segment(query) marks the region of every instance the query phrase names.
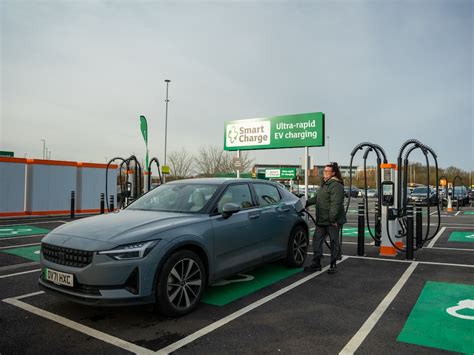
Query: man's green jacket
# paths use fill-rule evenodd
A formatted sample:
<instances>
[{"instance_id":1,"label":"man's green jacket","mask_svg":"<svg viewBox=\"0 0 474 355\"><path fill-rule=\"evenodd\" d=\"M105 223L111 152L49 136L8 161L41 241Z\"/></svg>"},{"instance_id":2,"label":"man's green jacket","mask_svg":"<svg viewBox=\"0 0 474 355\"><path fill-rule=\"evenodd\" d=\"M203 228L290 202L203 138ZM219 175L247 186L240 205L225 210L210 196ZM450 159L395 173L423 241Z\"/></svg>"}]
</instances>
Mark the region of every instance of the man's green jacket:
<instances>
[{"instance_id":1,"label":"man's green jacket","mask_svg":"<svg viewBox=\"0 0 474 355\"><path fill-rule=\"evenodd\" d=\"M323 183L314 197L307 200L306 206L315 205L316 209L316 224L322 226L327 226L336 223L340 226L347 222L344 205L344 188L342 182L334 177Z\"/></svg>"}]
</instances>

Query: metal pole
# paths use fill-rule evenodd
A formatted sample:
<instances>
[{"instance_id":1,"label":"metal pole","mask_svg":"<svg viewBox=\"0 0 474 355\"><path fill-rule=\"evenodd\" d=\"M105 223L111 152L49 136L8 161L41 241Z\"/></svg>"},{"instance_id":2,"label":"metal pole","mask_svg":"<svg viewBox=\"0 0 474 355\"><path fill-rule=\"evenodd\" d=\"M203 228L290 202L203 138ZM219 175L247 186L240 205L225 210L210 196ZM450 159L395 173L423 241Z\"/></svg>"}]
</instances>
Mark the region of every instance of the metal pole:
<instances>
[{"instance_id":1,"label":"metal pole","mask_svg":"<svg viewBox=\"0 0 474 355\"><path fill-rule=\"evenodd\" d=\"M326 136L327 140L327 163L329 163L329 155L330 157L329 150L329 142L330 136Z\"/></svg>"},{"instance_id":2,"label":"metal pole","mask_svg":"<svg viewBox=\"0 0 474 355\"><path fill-rule=\"evenodd\" d=\"M407 227L406 248L406 259L409 260L413 260L414 258L414 226L413 209L413 205L408 205L407 208Z\"/></svg>"},{"instance_id":3,"label":"metal pole","mask_svg":"<svg viewBox=\"0 0 474 355\"><path fill-rule=\"evenodd\" d=\"M166 84L166 97L165 101L166 103L165 122L165 136L164 155L164 164L166 167L167 163L167 127L168 113L168 109L169 97L168 99L169 86L170 80L168 79L165 80ZM163 174L163 182L165 182L166 178L166 174Z\"/></svg>"},{"instance_id":4,"label":"metal pole","mask_svg":"<svg viewBox=\"0 0 474 355\"><path fill-rule=\"evenodd\" d=\"M109 211L109 212L113 212L114 210L114 195L110 195Z\"/></svg>"},{"instance_id":5,"label":"metal pole","mask_svg":"<svg viewBox=\"0 0 474 355\"><path fill-rule=\"evenodd\" d=\"M75 192L73 191L71 191L71 196L70 213L70 218L73 219L75 218Z\"/></svg>"},{"instance_id":6,"label":"metal pole","mask_svg":"<svg viewBox=\"0 0 474 355\"><path fill-rule=\"evenodd\" d=\"M365 214L365 210L364 212L365 207L364 203L359 203L358 206L358 234L357 251L357 255L360 256L364 256L365 252L364 248L365 248L364 242L365 232L365 220L364 218Z\"/></svg>"},{"instance_id":7,"label":"metal pole","mask_svg":"<svg viewBox=\"0 0 474 355\"><path fill-rule=\"evenodd\" d=\"M100 195L100 214L104 214L105 206L105 195L106 194L102 193Z\"/></svg>"},{"instance_id":8,"label":"metal pole","mask_svg":"<svg viewBox=\"0 0 474 355\"><path fill-rule=\"evenodd\" d=\"M42 158L44 161L45 157L45 151L46 147L45 143L46 141L45 139L41 139L42 142L43 140L43 151Z\"/></svg>"},{"instance_id":9,"label":"metal pole","mask_svg":"<svg viewBox=\"0 0 474 355\"><path fill-rule=\"evenodd\" d=\"M308 199L308 170L309 164L308 160L309 154L309 148L307 147L305 147L305 160L304 158L305 164L305 198Z\"/></svg>"},{"instance_id":10,"label":"metal pole","mask_svg":"<svg viewBox=\"0 0 474 355\"><path fill-rule=\"evenodd\" d=\"M237 169L236 174L237 178L240 178L240 171L241 170ZM237 158L239 158L239 160L241 156L240 155L240 150L237 150Z\"/></svg>"},{"instance_id":11,"label":"metal pole","mask_svg":"<svg viewBox=\"0 0 474 355\"><path fill-rule=\"evenodd\" d=\"M416 236L416 244L417 248L421 248L423 243L422 238L422 208L418 206L416 208L416 213L415 217L416 223L416 228L415 232Z\"/></svg>"}]
</instances>

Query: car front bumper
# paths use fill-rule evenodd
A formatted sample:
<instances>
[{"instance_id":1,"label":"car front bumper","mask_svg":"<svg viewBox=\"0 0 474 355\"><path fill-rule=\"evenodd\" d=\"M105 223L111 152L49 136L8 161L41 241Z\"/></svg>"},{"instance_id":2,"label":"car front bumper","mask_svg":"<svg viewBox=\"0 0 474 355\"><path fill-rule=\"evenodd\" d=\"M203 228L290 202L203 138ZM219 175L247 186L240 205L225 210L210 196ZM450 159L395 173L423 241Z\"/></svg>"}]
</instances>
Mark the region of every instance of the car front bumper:
<instances>
[{"instance_id":1,"label":"car front bumper","mask_svg":"<svg viewBox=\"0 0 474 355\"><path fill-rule=\"evenodd\" d=\"M58 264L45 259L42 253L40 260L42 271L38 281L41 288L46 291L78 303L92 305L109 305L113 306L152 303L155 301L155 278L159 263L163 255L164 251L157 245L147 256L141 259L125 260L116 260L106 255L94 254L91 263L84 267L74 267ZM73 275L73 287L60 285L47 280L44 272L46 268L52 270Z\"/></svg>"}]
</instances>

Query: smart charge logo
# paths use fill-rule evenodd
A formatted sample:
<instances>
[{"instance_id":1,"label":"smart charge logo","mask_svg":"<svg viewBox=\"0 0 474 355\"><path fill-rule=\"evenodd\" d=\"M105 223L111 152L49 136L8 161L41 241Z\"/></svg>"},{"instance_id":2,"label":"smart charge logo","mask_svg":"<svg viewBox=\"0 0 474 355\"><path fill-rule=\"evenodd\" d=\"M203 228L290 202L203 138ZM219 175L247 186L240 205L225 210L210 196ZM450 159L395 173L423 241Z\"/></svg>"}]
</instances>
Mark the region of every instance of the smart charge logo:
<instances>
[{"instance_id":1,"label":"smart charge logo","mask_svg":"<svg viewBox=\"0 0 474 355\"><path fill-rule=\"evenodd\" d=\"M244 122L236 124L231 124L226 127L226 142L228 147L253 146L259 146L270 145L271 141L270 137L271 135L271 121L259 121L257 122Z\"/></svg>"}]
</instances>

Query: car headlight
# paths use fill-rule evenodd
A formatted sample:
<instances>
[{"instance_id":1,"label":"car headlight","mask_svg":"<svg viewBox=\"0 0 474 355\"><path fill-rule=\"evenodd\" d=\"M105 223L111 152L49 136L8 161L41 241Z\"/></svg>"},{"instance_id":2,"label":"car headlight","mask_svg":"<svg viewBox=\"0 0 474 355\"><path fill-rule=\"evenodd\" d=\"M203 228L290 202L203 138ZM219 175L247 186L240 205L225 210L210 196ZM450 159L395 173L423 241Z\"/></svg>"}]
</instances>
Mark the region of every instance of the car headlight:
<instances>
[{"instance_id":1,"label":"car headlight","mask_svg":"<svg viewBox=\"0 0 474 355\"><path fill-rule=\"evenodd\" d=\"M153 241L143 242L124 245L119 246L111 250L103 251L98 252L99 255L106 255L117 260L124 260L139 259L143 258L158 244L159 240L155 240Z\"/></svg>"}]
</instances>

